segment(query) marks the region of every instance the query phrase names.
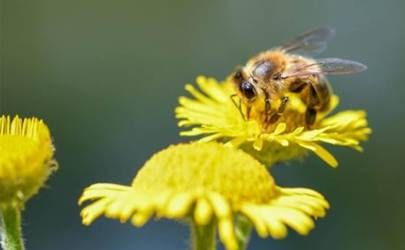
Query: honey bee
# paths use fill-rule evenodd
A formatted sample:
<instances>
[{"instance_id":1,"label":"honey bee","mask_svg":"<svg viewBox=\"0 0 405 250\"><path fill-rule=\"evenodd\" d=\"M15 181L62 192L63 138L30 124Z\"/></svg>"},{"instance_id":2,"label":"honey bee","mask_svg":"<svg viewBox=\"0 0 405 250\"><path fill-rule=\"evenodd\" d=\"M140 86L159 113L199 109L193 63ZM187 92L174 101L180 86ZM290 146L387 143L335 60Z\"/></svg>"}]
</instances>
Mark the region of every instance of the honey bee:
<instances>
[{"instance_id":1,"label":"honey bee","mask_svg":"<svg viewBox=\"0 0 405 250\"><path fill-rule=\"evenodd\" d=\"M358 73L367 69L366 66L358 62L336 58L313 59L293 53L299 51L310 52L324 49L326 46L326 41L333 37L335 33L333 29L324 27L308 31L298 36L293 40L281 46L262 52L248 60L245 66L237 70L231 77L235 85L237 93L240 103L237 105L241 111L241 102L245 103L246 109L244 116L249 120L252 107L259 114L266 126L273 124L279 120L288 105L288 93L297 93L306 107L305 118L305 123L309 127L315 123L318 112L326 111L330 105L332 89L325 75L337 75Z\"/></svg>"}]
</instances>

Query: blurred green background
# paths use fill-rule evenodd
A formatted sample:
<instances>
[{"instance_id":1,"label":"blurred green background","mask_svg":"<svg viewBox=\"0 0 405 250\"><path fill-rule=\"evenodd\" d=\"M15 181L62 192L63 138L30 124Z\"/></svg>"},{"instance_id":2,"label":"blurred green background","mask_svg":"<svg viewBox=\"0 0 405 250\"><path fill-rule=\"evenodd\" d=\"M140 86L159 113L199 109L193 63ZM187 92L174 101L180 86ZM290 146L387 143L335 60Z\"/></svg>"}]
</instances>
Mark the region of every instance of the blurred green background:
<instances>
[{"instance_id":1,"label":"blurred green background","mask_svg":"<svg viewBox=\"0 0 405 250\"><path fill-rule=\"evenodd\" d=\"M368 110L370 124L374 131L370 141L365 144L365 153L359 154L349 149L333 148L341 166L335 171L313 156L304 162L273 168L279 185L312 187L325 194L332 206L327 217L318 221L315 230L306 238L291 232L286 240L259 239L254 236L249 249L347 249L404 249L405 242L403 185L405 173L402 157L405 146L403 130L405 123L404 99L405 1L396 0L378 1L327 0L285 1L266 0L244 1L193 1L179 0L165 1L27 0L0 0L1 21L0 41L1 77L0 113L38 116L46 120L54 136L60 168L40 194L29 202L24 215L24 232L28 249L188 249L188 227L171 221L152 222L140 229L111 220L100 219L91 227L81 226L77 200L83 188L95 182L129 183L139 167L153 153L169 144L184 140L179 137L173 112L178 96L184 94L184 83L193 81L197 75L203 74L223 79L228 73L255 53L279 44L312 27L329 26L337 28L337 35L322 56L339 57L357 60L368 65L369 70L362 74L330 78L342 102L341 108L359 108Z\"/></svg>"}]
</instances>

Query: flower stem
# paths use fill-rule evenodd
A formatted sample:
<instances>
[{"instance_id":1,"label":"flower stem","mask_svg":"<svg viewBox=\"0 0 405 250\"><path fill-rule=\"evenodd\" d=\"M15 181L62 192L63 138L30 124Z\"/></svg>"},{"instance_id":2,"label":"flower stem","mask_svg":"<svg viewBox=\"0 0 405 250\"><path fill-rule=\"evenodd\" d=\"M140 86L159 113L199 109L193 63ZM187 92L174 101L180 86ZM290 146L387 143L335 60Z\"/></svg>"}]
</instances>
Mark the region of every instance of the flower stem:
<instances>
[{"instance_id":1,"label":"flower stem","mask_svg":"<svg viewBox=\"0 0 405 250\"><path fill-rule=\"evenodd\" d=\"M245 217L241 215L237 215L235 223L236 227L236 235L238 243L238 250L246 250L249 242L252 229L252 225L249 220Z\"/></svg>"},{"instance_id":2,"label":"flower stem","mask_svg":"<svg viewBox=\"0 0 405 250\"><path fill-rule=\"evenodd\" d=\"M1 237L1 245L3 250L25 250L23 239L22 241L21 226L21 216L19 208L5 208L1 210L1 225L0 229Z\"/></svg>"},{"instance_id":3,"label":"flower stem","mask_svg":"<svg viewBox=\"0 0 405 250\"><path fill-rule=\"evenodd\" d=\"M211 222L210 224L204 226L198 225L193 221L192 220L191 226L192 248L194 250L216 250L216 236L215 223Z\"/></svg>"}]
</instances>

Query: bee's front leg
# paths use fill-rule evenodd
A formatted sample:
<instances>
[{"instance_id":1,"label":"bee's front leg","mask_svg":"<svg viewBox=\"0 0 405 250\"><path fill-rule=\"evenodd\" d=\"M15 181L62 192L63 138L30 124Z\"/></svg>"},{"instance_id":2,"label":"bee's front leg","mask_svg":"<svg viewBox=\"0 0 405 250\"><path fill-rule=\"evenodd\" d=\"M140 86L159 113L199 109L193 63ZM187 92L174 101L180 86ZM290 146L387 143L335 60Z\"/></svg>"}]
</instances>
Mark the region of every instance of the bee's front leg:
<instances>
[{"instance_id":1,"label":"bee's front leg","mask_svg":"<svg viewBox=\"0 0 405 250\"><path fill-rule=\"evenodd\" d=\"M244 120L249 120L250 118L251 111L252 107L249 105L247 105L246 110L246 119Z\"/></svg>"},{"instance_id":2,"label":"bee's front leg","mask_svg":"<svg viewBox=\"0 0 405 250\"><path fill-rule=\"evenodd\" d=\"M280 118L285 110L289 99L287 96L283 96L281 100L281 103L278 109L277 108L277 112L271 114L271 113L267 116L268 122L268 123L273 124L277 122Z\"/></svg>"},{"instance_id":3,"label":"bee's front leg","mask_svg":"<svg viewBox=\"0 0 405 250\"><path fill-rule=\"evenodd\" d=\"M249 115L250 113L250 109L248 106L247 111L248 114L246 116L243 112L242 107L242 102L240 98L239 98L237 94L234 94L230 96L231 99L233 103L240 113L242 117L245 121L248 120Z\"/></svg>"},{"instance_id":4,"label":"bee's front leg","mask_svg":"<svg viewBox=\"0 0 405 250\"><path fill-rule=\"evenodd\" d=\"M264 118L264 123L268 123L271 115L271 105L270 100L268 96L267 95L265 101Z\"/></svg>"}]
</instances>

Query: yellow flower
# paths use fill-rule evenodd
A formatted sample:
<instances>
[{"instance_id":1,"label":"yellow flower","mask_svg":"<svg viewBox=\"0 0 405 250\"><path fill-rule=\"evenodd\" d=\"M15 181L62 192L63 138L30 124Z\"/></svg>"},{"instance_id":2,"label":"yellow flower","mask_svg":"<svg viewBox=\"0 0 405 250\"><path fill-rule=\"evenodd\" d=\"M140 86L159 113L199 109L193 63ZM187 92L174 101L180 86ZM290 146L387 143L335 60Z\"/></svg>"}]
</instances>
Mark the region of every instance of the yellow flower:
<instances>
[{"instance_id":1,"label":"yellow flower","mask_svg":"<svg viewBox=\"0 0 405 250\"><path fill-rule=\"evenodd\" d=\"M371 131L367 124L366 113L362 111L347 110L333 115L328 115L338 104L338 96L332 96L331 107L327 112L319 114L316 124L310 129L305 128L304 118L305 106L297 96L292 93L289 97L289 103L282 118L276 123L268 127L264 126L260 120L252 114L253 119L245 120L240 111L231 99L235 92L233 85L228 79L221 83L214 79L201 76L196 79L201 91L194 88L191 84L187 84L185 88L194 98L179 97L180 106L176 108L176 116L179 120L179 127L193 127L180 133L184 136L202 136L200 141L204 142L216 140L241 148L265 164L271 165L276 162L283 161L303 156L308 150L312 151L331 166L336 167L338 163L334 156L325 149L320 143L324 143L349 147L361 151L360 141L366 140Z\"/></svg>"},{"instance_id":2,"label":"yellow flower","mask_svg":"<svg viewBox=\"0 0 405 250\"><path fill-rule=\"evenodd\" d=\"M218 227L219 237L228 250L238 249L235 233L235 217L241 215L250 220L261 237L271 236L275 238L282 238L287 235L287 225L304 236L315 226L311 217L323 217L329 205L322 195L313 190L302 188L282 188L277 186L265 166L243 151L214 142L207 143L194 143L171 146L159 152L146 162L134 179L131 186L125 186L114 184L94 184L85 189L80 199L79 204L92 200L81 212L82 220L85 225L90 225L95 219L104 214L108 218L119 219L122 223L129 220L136 226L143 226L150 218L189 219L197 226L204 226L214 222Z\"/></svg>"},{"instance_id":3,"label":"yellow flower","mask_svg":"<svg viewBox=\"0 0 405 250\"><path fill-rule=\"evenodd\" d=\"M2 116L0 119L0 208L12 207L13 208L22 208L25 202L37 192L47 179L54 168L55 164L53 157L54 150L51 139L49 130L42 120L35 118L29 118L23 119L16 117L11 120L9 116Z\"/></svg>"}]
</instances>

